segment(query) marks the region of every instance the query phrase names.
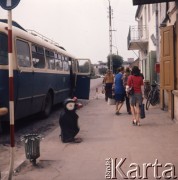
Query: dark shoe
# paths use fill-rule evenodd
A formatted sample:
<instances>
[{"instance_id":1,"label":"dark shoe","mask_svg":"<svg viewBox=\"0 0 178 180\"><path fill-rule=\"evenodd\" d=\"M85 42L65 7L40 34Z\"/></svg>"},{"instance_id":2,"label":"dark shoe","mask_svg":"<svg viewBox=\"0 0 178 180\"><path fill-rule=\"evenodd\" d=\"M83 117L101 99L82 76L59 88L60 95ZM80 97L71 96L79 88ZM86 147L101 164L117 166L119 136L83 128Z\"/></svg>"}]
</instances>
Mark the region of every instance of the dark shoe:
<instances>
[{"instance_id":1,"label":"dark shoe","mask_svg":"<svg viewBox=\"0 0 178 180\"><path fill-rule=\"evenodd\" d=\"M131 115L131 112L128 112L129 115Z\"/></svg>"},{"instance_id":2,"label":"dark shoe","mask_svg":"<svg viewBox=\"0 0 178 180\"><path fill-rule=\"evenodd\" d=\"M72 138L70 139L62 139L62 142L65 143L70 143L74 141L76 139Z\"/></svg>"},{"instance_id":3,"label":"dark shoe","mask_svg":"<svg viewBox=\"0 0 178 180\"><path fill-rule=\"evenodd\" d=\"M107 102L108 101L108 97L106 95L105 97L105 101Z\"/></svg>"},{"instance_id":4,"label":"dark shoe","mask_svg":"<svg viewBox=\"0 0 178 180\"><path fill-rule=\"evenodd\" d=\"M82 139L80 138L71 138L73 139L63 140L63 143L81 143L82 141Z\"/></svg>"},{"instance_id":5,"label":"dark shoe","mask_svg":"<svg viewBox=\"0 0 178 180\"><path fill-rule=\"evenodd\" d=\"M122 114L119 112L114 113L117 115L118 115Z\"/></svg>"},{"instance_id":6,"label":"dark shoe","mask_svg":"<svg viewBox=\"0 0 178 180\"><path fill-rule=\"evenodd\" d=\"M74 143L81 143L83 141L82 138L74 138L73 144Z\"/></svg>"}]
</instances>

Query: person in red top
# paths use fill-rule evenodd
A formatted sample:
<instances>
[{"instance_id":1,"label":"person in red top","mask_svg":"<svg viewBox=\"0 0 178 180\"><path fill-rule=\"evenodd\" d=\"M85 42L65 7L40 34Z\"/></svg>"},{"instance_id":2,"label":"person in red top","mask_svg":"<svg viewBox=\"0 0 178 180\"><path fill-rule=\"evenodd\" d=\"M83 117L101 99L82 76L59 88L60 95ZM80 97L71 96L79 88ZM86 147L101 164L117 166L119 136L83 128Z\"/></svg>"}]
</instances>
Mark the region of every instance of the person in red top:
<instances>
[{"instance_id":1,"label":"person in red top","mask_svg":"<svg viewBox=\"0 0 178 180\"><path fill-rule=\"evenodd\" d=\"M141 105L144 97L144 92L143 94L144 89L143 84L143 78L144 77L140 76L140 71L138 67L136 66L135 65L132 69L132 75L129 76L127 81L126 92L127 92L129 88L133 87L134 91L134 94L132 95L130 95L130 102L131 110L133 117L133 125L137 125L140 126L140 110L139 105Z\"/></svg>"}]
</instances>

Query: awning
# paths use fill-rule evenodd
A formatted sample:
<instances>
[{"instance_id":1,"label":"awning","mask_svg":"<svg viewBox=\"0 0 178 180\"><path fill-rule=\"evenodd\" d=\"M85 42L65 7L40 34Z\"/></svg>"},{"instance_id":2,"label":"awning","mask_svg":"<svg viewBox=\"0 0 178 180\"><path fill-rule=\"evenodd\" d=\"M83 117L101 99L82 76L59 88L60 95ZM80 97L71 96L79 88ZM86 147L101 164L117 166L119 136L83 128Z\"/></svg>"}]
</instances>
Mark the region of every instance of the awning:
<instances>
[{"instance_id":1,"label":"awning","mask_svg":"<svg viewBox=\"0 0 178 180\"><path fill-rule=\"evenodd\" d=\"M133 5L137 5L150 4L159 3L163 2L167 2L176 1L174 0L133 0Z\"/></svg>"}]
</instances>

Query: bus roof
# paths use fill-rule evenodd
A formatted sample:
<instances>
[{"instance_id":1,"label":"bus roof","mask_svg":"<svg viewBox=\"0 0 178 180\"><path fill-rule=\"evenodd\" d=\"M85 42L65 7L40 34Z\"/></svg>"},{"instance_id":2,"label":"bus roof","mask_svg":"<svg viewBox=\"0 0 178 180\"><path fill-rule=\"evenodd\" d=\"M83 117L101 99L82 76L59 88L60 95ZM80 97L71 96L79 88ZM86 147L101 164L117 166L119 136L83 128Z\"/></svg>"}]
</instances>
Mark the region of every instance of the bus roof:
<instances>
[{"instance_id":1,"label":"bus roof","mask_svg":"<svg viewBox=\"0 0 178 180\"><path fill-rule=\"evenodd\" d=\"M14 26L23 30L26 31L25 29L16 22L14 21L12 21L12 26ZM7 22L8 24L7 19L0 19L0 22L6 23L7 25Z\"/></svg>"},{"instance_id":2,"label":"bus roof","mask_svg":"<svg viewBox=\"0 0 178 180\"><path fill-rule=\"evenodd\" d=\"M12 33L14 37L23 39L31 42L45 47L46 48L48 48L57 52L65 55L75 59L75 57L69 53L61 46L57 43L53 43L55 42L47 38L43 38L38 35L39 34L34 34L26 30L16 22L14 21L12 22L13 28L13 33ZM7 19L0 19L0 32L1 30L1 29L5 29L5 30L7 34L7 28L6 30L7 24ZM43 37L45 37L44 35Z\"/></svg>"}]
</instances>

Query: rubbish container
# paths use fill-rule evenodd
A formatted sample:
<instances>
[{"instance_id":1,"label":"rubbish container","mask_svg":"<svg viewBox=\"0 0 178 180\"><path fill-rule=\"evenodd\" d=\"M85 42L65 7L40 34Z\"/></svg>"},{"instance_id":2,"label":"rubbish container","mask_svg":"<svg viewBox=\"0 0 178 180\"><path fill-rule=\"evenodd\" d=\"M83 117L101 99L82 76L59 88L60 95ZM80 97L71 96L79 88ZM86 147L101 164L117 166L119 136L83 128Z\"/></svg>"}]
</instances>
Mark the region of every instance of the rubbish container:
<instances>
[{"instance_id":1,"label":"rubbish container","mask_svg":"<svg viewBox=\"0 0 178 180\"><path fill-rule=\"evenodd\" d=\"M26 158L30 160L30 163L31 161L33 165L36 165L36 160L39 156L40 158L40 142L42 138L41 135L35 134L28 134L26 135L25 135L21 137L21 141L25 142L24 143Z\"/></svg>"}]
</instances>

